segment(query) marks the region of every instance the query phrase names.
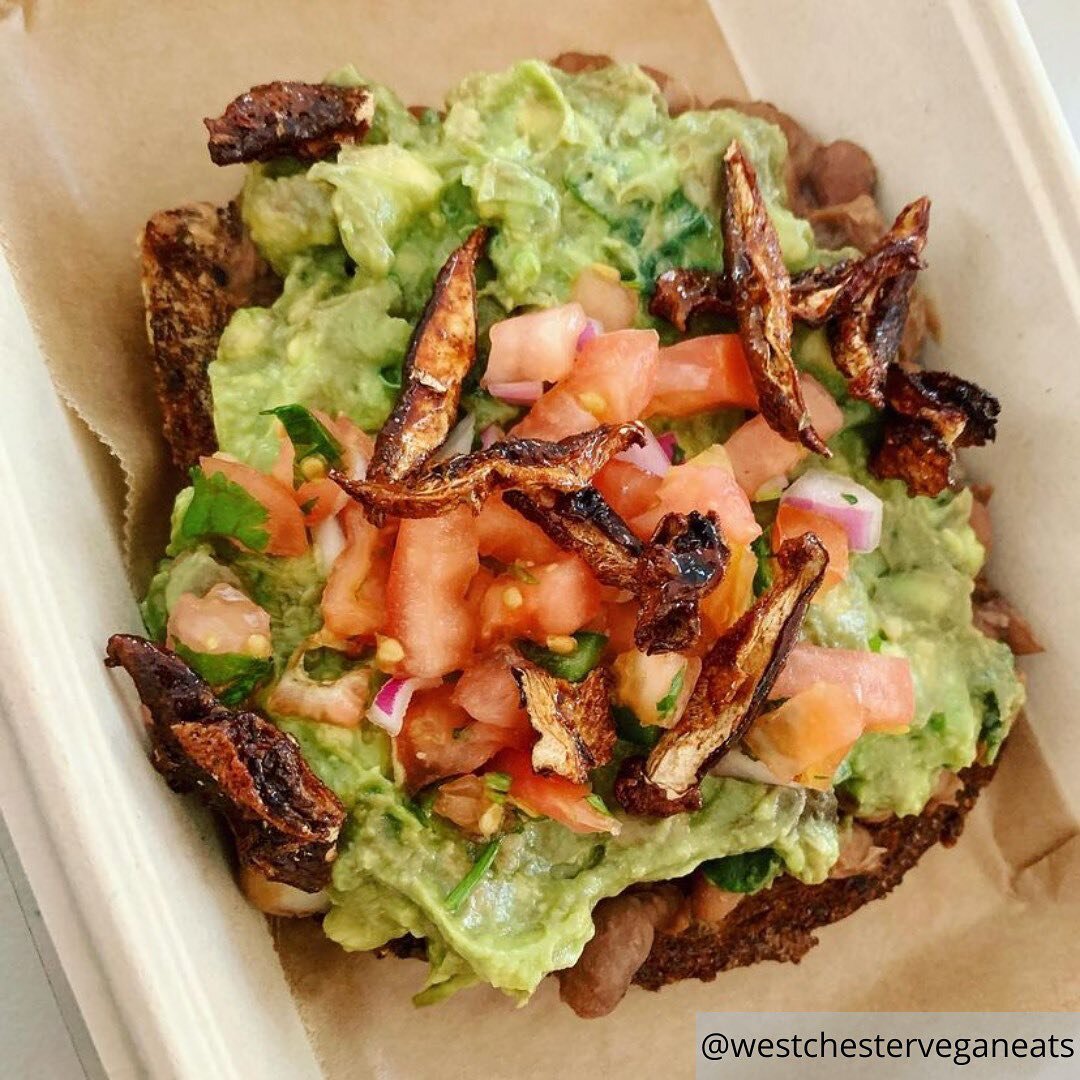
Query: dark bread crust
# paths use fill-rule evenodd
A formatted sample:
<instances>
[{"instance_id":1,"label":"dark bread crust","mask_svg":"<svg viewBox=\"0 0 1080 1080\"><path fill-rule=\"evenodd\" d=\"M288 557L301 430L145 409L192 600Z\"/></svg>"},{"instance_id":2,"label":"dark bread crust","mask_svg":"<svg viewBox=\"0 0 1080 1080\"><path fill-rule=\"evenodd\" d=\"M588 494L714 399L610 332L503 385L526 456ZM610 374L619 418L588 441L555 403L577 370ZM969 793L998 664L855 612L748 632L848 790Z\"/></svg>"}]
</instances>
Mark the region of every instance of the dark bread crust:
<instances>
[{"instance_id":1,"label":"dark bread crust","mask_svg":"<svg viewBox=\"0 0 1080 1080\"><path fill-rule=\"evenodd\" d=\"M141 274L148 335L151 347L157 396L163 415L163 432L175 464L185 469L217 449L207 365L214 359L219 339L233 313L240 307L269 304L280 290L280 283L259 256L242 223L236 202L220 208L208 203L195 203L159 212L148 221L140 238Z\"/></svg>"},{"instance_id":2,"label":"dark bread crust","mask_svg":"<svg viewBox=\"0 0 1080 1080\"><path fill-rule=\"evenodd\" d=\"M959 774L963 784L954 805L942 804L926 808L923 813L866 825L875 846L882 848L885 853L875 873L829 880L820 885L805 885L785 875L770 888L746 898L719 925L693 923L679 934L657 932L650 955L633 981L651 991L684 979L713 980L720 972L766 960L798 962L818 941L813 931L845 918L864 905L887 895L928 850L938 843L954 846L962 831L965 817L974 805L981 790L992 778L997 766L973 765Z\"/></svg>"}]
</instances>

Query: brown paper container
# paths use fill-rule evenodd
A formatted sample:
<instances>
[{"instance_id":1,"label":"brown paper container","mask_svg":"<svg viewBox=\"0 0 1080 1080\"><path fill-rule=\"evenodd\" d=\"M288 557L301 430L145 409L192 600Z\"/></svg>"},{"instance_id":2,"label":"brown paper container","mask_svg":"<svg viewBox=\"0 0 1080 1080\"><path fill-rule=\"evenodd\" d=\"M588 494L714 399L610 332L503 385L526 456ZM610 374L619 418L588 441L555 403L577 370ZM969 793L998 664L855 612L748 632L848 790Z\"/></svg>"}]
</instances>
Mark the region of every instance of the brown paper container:
<instances>
[{"instance_id":1,"label":"brown paper container","mask_svg":"<svg viewBox=\"0 0 1080 1080\"><path fill-rule=\"evenodd\" d=\"M134 245L139 226L155 210L193 199L226 200L242 182L238 170L215 170L207 161L200 117L216 113L242 87L276 78L315 78L345 62L395 87L408 102L435 103L463 73L574 48L647 63L682 77L704 100L740 93L744 86L716 21L705 2L627 0L520 2L356 3L247 0L225 3L0 2L0 131L5 149L0 185L0 240L56 385L80 420L83 451L94 463L94 482L130 557L131 576L141 583L161 544L167 503L179 480L165 460L148 372ZM820 933L822 944L797 967L769 964L726 974L711 984L682 984L656 996L634 989L613 1017L585 1025L560 1006L550 983L522 1010L493 992L469 991L436 1008L415 1011L407 1000L423 977L419 964L344 954L309 923L278 925L274 933L295 1000L328 1076L541 1076L565 1067L596 1071L616 1061L632 1061L640 1072L687 1072L694 1010L1076 1009L1080 996L1080 875L1076 821L1060 791L1061 768L1049 768L1038 744L1064 745L1021 726L1010 741L998 778L983 797L957 849L932 851L893 896ZM750 20L745 5L732 5L741 32ZM799 99L780 101L799 115ZM1034 711L1037 727L1052 720Z\"/></svg>"}]
</instances>

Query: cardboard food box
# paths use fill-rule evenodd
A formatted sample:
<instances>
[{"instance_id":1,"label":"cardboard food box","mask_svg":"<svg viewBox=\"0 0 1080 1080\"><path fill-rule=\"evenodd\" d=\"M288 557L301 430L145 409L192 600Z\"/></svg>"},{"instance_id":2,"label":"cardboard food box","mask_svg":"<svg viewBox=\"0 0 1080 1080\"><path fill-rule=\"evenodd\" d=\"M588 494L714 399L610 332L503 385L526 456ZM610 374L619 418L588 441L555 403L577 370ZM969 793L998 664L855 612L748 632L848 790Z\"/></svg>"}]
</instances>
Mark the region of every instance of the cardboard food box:
<instances>
[{"instance_id":1,"label":"cardboard food box","mask_svg":"<svg viewBox=\"0 0 1080 1080\"><path fill-rule=\"evenodd\" d=\"M0 307L4 392L0 397L1 567L0 791L6 818L105 1066L120 1076L550 1076L572 1045L575 1070L601 1076L613 1061L632 1062L643 1075L690 1073L694 1010L840 1009L1076 1009L1080 1004L1080 855L1080 727L1073 718L1080 691L1080 567L1075 542L1080 515L1070 471L1080 463L1080 273L1080 194L1076 159L1016 11L1007 3L835 0L827 6L793 0L527 2L351 3L340 0L147 3L134 0L0 0ZM893 896L820 933L822 944L797 967L768 964L653 994L634 989L613 1016L583 1026L545 985L527 1009L481 989L419 1012L408 1002L419 972L414 964L344 954L310 925L270 926L239 897L212 821L187 801L170 797L148 763L134 695L100 664L107 635L139 626L132 589L156 554L175 477L166 468L148 370L134 251L134 235L152 211L195 198L226 200L240 175L208 164L200 122L246 86L276 78L315 78L347 61L416 102L435 103L464 73L569 49L603 52L677 73L705 100L742 92L776 101L825 138L851 136L876 157L887 210L925 191L935 202L925 281L943 317L942 363L993 388L1004 404L999 441L972 464L977 478L995 484L993 579L1029 613L1048 652L1026 665L1031 704L956 850L933 850Z\"/></svg>"}]
</instances>

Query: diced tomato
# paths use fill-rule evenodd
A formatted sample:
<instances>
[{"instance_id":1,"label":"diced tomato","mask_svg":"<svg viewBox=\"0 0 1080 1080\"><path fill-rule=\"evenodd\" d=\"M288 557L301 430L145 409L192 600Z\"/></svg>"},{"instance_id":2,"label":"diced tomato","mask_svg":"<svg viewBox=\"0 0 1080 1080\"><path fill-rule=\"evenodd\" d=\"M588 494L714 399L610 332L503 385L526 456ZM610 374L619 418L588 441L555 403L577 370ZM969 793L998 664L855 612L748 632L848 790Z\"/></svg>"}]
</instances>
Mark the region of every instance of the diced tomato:
<instances>
[{"instance_id":1,"label":"diced tomato","mask_svg":"<svg viewBox=\"0 0 1080 1080\"><path fill-rule=\"evenodd\" d=\"M547 636L573 634L599 615L601 604L601 590L599 584L582 561L574 556L566 556L556 562L529 568L528 572L535 580L535 584L510 575L499 575L487 590L481 604L480 619L480 641L485 644L525 635L543 643Z\"/></svg>"},{"instance_id":2,"label":"diced tomato","mask_svg":"<svg viewBox=\"0 0 1080 1080\"><path fill-rule=\"evenodd\" d=\"M494 323L490 331L491 346L486 370L482 380L483 385L529 381L556 382L566 376L574 362L578 339L586 324L586 315L580 303L570 303L561 306L527 313Z\"/></svg>"},{"instance_id":3,"label":"diced tomato","mask_svg":"<svg viewBox=\"0 0 1080 1080\"><path fill-rule=\"evenodd\" d=\"M785 503L781 503L772 529L772 543L774 551L778 550L783 541L812 531L821 540L828 553L829 561L824 580L817 596L822 595L846 577L849 569L849 545L846 531L838 522L821 514Z\"/></svg>"},{"instance_id":4,"label":"diced tomato","mask_svg":"<svg viewBox=\"0 0 1080 1080\"><path fill-rule=\"evenodd\" d=\"M504 656L496 654L487 656L467 668L455 685L452 700L467 711L476 720L498 727L519 727L522 720L528 723L526 713L521 703L520 691Z\"/></svg>"},{"instance_id":5,"label":"diced tomato","mask_svg":"<svg viewBox=\"0 0 1080 1080\"><path fill-rule=\"evenodd\" d=\"M657 377L654 392L644 414L679 417L723 407L738 407L757 410L758 400L740 338L734 334L704 336L686 340L660 350Z\"/></svg>"},{"instance_id":6,"label":"diced tomato","mask_svg":"<svg viewBox=\"0 0 1080 1080\"><path fill-rule=\"evenodd\" d=\"M657 494L658 502L652 509L634 518L630 523L636 534L644 539L650 536L663 516L674 512L686 514L692 510L715 512L729 544L748 544L761 533L745 493L736 482L724 448L717 445L673 468L662 478Z\"/></svg>"},{"instance_id":7,"label":"diced tomato","mask_svg":"<svg viewBox=\"0 0 1080 1080\"><path fill-rule=\"evenodd\" d=\"M369 523L358 505L350 504L342 514L346 536L346 545L331 567L321 600L321 608L325 626L340 638L367 637L373 635L383 624L385 617L385 599L384 595L387 567L385 559L377 560L376 555L380 540L379 530Z\"/></svg>"},{"instance_id":8,"label":"diced tomato","mask_svg":"<svg viewBox=\"0 0 1080 1080\"><path fill-rule=\"evenodd\" d=\"M718 635L732 625L754 602L753 583L759 561L747 545L732 545L729 562L719 586L703 599L700 606L702 614L710 630Z\"/></svg>"},{"instance_id":9,"label":"diced tomato","mask_svg":"<svg viewBox=\"0 0 1080 1080\"><path fill-rule=\"evenodd\" d=\"M374 669L367 667L358 667L342 675L333 682L321 683L311 679L303 669L302 664L297 664L286 672L270 693L266 703L267 709L275 715L299 717L319 723L328 723L343 727L354 728L359 726L366 712L372 696Z\"/></svg>"},{"instance_id":10,"label":"diced tomato","mask_svg":"<svg viewBox=\"0 0 1080 1080\"><path fill-rule=\"evenodd\" d=\"M685 657L677 653L647 654L633 648L617 656L612 666L615 683L615 697L619 703L631 709L642 724L657 725L667 728L673 726L682 714L701 670L701 660L696 657Z\"/></svg>"},{"instance_id":11,"label":"diced tomato","mask_svg":"<svg viewBox=\"0 0 1080 1080\"><path fill-rule=\"evenodd\" d=\"M597 622L597 628L608 637L608 648L614 653L625 652L635 647L635 640L634 636L638 617L638 602L632 599L624 602L606 602L603 611Z\"/></svg>"},{"instance_id":12,"label":"diced tomato","mask_svg":"<svg viewBox=\"0 0 1080 1080\"><path fill-rule=\"evenodd\" d=\"M281 484L291 490L294 482L295 449L283 426L277 421L279 432L279 451L270 474Z\"/></svg>"},{"instance_id":13,"label":"diced tomato","mask_svg":"<svg viewBox=\"0 0 1080 1080\"><path fill-rule=\"evenodd\" d=\"M575 282L572 293L573 299L579 303L588 317L597 320L605 331L609 332L632 327L636 319L638 307L638 295L635 290L621 282L619 272L612 267L599 264L595 264L582 270Z\"/></svg>"},{"instance_id":14,"label":"diced tomato","mask_svg":"<svg viewBox=\"0 0 1080 1080\"><path fill-rule=\"evenodd\" d=\"M787 700L776 709L757 717L744 739L754 756L766 765L775 776L784 781L795 781L805 786L823 790L829 788L834 772L863 731L862 709L850 688L833 684L817 683Z\"/></svg>"},{"instance_id":15,"label":"diced tomato","mask_svg":"<svg viewBox=\"0 0 1080 1080\"><path fill-rule=\"evenodd\" d=\"M335 435L342 446L343 470L351 479L362 479L366 474L367 465L373 453L374 447L373 439L348 417L342 413L332 421L327 414L313 409L313 414Z\"/></svg>"},{"instance_id":16,"label":"diced tomato","mask_svg":"<svg viewBox=\"0 0 1080 1080\"><path fill-rule=\"evenodd\" d=\"M394 741L395 755L405 774L406 785L411 792L442 778L473 772L501 750L511 747L523 751L529 749L518 732L476 722L459 706L452 701L453 686L443 685L436 688L417 692L410 701L401 732Z\"/></svg>"},{"instance_id":17,"label":"diced tomato","mask_svg":"<svg viewBox=\"0 0 1080 1080\"><path fill-rule=\"evenodd\" d=\"M247 465L215 455L200 457L200 464L206 476L221 474L241 487L267 510L268 517L264 527L268 534L267 544L262 550L266 555L295 556L305 553L308 545L303 516L295 500L291 480L288 488L272 476L261 473Z\"/></svg>"},{"instance_id":18,"label":"diced tomato","mask_svg":"<svg viewBox=\"0 0 1080 1080\"><path fill-rule=\"evenodd\" d=\"M494 799L490 787L483 777L471 774L447 781L439 786L432 807L435 813L452 822L472 837L483 839L490 837L499 829L505 816L505 804Z\"/></svg>"},{"instance_id":19,"label":"diced tomato","mask_svg":"<svg viewBox=\"0 0 1080 1080\"><path fill-rule=\"evenodd\" d=\"M532 813L545 816L563 824L576 833L617 832L620 825L614 817L601 811L587 801L591 791L588 785L577 784L557 775L539 776L532 768L530 754L521 751L507 750L498 754L491 762L490 770L507 774L511 778L509 796L516 803Z\"/></svg>"},{"instance_id":20,"label":"diced tomato","mask_svg":"<svg viewBox=\"0 0 1080 1080\"><path fill-rule=\"evenodd\" d=\"M339 513L350 501L348 496L339 485L327 477L306 481L296 490L296 500L304 515L305 525L311 527Z\"/></svg>"},{"instance_id":21,"label":"diced tomato","mask_svg":"<svg viewBox=\"0 0 1080 1080\"><path fill-rule=\"evenodd\" d=\"M405 653L401 669L418 677L436 677L464 667L469 660L476 631L475 620L465 598L471 581L478 568L478 525L470 509L460 507L434 518L402 520L399 528L386 591L387 633L401 643Z\"/></svg>"},{"instance_id":22,"label":"diced tomato","mask_svg":"<svg viewBox=\"0 0 1080 1080\"><path fill-rule=\"evenodd\" d=\"M560 558L563 553L538 526L529 521L506 504L499 495L494 495L485 502L477 518L479 534L479 553L507 564L516 562L531 563L547 563Z\"/></svg>"},{"instance_id":23,"label":"diced tomato","mask_svg":"<svg viewBox=\"0 0 1080 1080\"><path fill-rule=\"evenodd\" d=\"M582 348L569 374L540 398L511 434L517 437L559 439L591 429L599 424L620 423L638 418L652 396L659 359L658 335L653 330L622 330L595 337Z\"/></svg>"},{"instance_id":24,"label":"diced tomato","mask_svg":"<svg viewBox=\"0 0 1080 1080\"><path fill-rule=\"evenodd\" d=\"M752 499L771 481L786 476L809 452L799 444L786 440L770 428L763 417L759 415L746 422L736 430L725 444L737 482ZM814 426L820 436L827 440L841 428L843 421L842 413L832 396L811 376L801 375L800 381L807 407Z\"/></svg>"},{"instance_id":25,"label":"diced tomato","mask_svg":"<svg viewBox=\"0 0 1080 1080\"><path fill-rule=\"evenodd\" d=\"M905 658L867 651L835 649L800 643L792 650L772 690L773 697L792 697L819 683L833 684L848 688L855 696L861 706L866 729L876 731L906 731L913 722L915 711L915 690L909 661Z\"/></svg>"},{"instance_id":26,"label":"diced tomato","mask_svg":"<svg viewBox=\"0 0 1080 1080\"><path fill-rule=\"evenodd\" d=\"M612 458L593 478L593 485L618 514L627 520L644 513L656 504L662 478L640 468L627 461Z\"/></svg>"},{"instance_id":27,"label":"diced tomato","mask_svg":"<svg viewBox=\"0 0 1080 1080\"><path fill-rule=\"evenodd\" d=\"M268 613L234 586L219 582L200 598L189 592L181 595L172 606L168 620L168 638L170 645L176 640L195 652L209 654L241 654L270 656L271 621Z\"/></svg>"}]
</instances>

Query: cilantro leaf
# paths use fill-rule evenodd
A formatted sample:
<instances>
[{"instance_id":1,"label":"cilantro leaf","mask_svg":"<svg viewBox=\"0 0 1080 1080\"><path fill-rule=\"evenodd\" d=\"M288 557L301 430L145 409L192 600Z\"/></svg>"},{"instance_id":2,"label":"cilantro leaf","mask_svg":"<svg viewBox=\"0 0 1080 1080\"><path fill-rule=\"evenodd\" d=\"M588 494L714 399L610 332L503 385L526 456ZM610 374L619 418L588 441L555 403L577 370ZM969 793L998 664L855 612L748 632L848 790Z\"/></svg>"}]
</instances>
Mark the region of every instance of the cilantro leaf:
<instances>
[{"instance_id":1,"label":"cilantro leaf","mask_svg":"<svg viewBox=\"0 0 1080 1080\"><path fill-rule=\"evenodd\" d=\"M771 562L771 554L769 542L764 533L752 542L751 549L757 558L758 562L753 581L753 590L755 597L759 597L768 590L772 583L774 574Z\"/></svg>"},{"instance_id":2,"label":"cilantro leaf","mask_svg":"<svg viewBox=\"0 0 1080 1080\"><path fill-rule=\"evenodd\" d=\"M711 883L727 891L741 893L754 893L771 884L781 867L781 857L770 847L707 861L700 868Z\"/></svg>"},{"instance_id":3,"label":"cilantro leaf","mask_svg":"<svg viewBox=\"0 0 1080 1080\"><path fill-rule=\"evenodd\" d=\"M857 505L858 501L858 497L851 493L842 493L842 498L850 505Z\"/></svg>"},{"instance_id":4,"label":"cilantro leaf","mask_svg":"<svg viewBox=\"0 0 1080 1080\"><path fill-rule=\"evenodd\" d=\"M673 677L666 693L657 703L657 715L662 720L667 720L674 712L684 684L685 667L679 669Z\"/></svg>"},{"instance_id":5,"label":"cilantro leaf","mask_svg":"<svg viewBox=\"0 0 1080 1080\"><path fill-rule=\"evenodd\" d=\"M235 706L247 699L256 687L270 675L272 668L270 659L235 653L215 654L197 652L178 642L174 646L174 650L180 658L209 684L222 705Z\"/></svg>"},{"instance_id":6,"label":"cilantro leaf","mask_svg":"<svg viewBox=\"0 0 1080 1080\"><path fill-rule=\"evenodd\" d=\"M664 729L657 725L642 725L633 711L627 707L619 705L613 705L611 711L616 727L617 734L619 738L640 747L650 749L659 741Z\"/></svg>"},{"instance_id":7,"label":"cilantro leaf","mask_svg":"<svg viewBox=\"0 0 1080 1080\"><path fill-rule=\"evenodd\" d=\"M316 454L324 458L329 466L337 467L342 461L342 445L308 408L296 403L278 406L264 411L259 415L274 415L282 422L294 447L297 461Z\"/></svg>"},{"instance_id":8,"label":"cilantro leaf","mask_svg":"<svg viewBox=\"0 0 1080 1080\"><path fill-rule=\"evenodd\" d=\"M207 537L223 537L235 539L251 551L263 551L269 541L269 533L265 526L269 516L268 510L242 487L221 473L206 475L200 467L191 470L193 493L178 530L179 539L186 541L194 541Z\"/></svg>"},{"instance_id":9,"label":"cilantro leaf","mask_svg":"<svg viewBox=\"0 0 1080 1080\"><path fill-rule=\"evenodd\" d=\"M486 844L473 866L455 887L447 895L444 902L447 910L453 913L457 911L479 883L491 865L498 851L501 841L501 837L493 840Z\"/></svg>"}]
</instances>

